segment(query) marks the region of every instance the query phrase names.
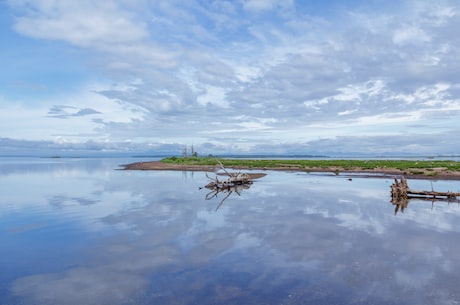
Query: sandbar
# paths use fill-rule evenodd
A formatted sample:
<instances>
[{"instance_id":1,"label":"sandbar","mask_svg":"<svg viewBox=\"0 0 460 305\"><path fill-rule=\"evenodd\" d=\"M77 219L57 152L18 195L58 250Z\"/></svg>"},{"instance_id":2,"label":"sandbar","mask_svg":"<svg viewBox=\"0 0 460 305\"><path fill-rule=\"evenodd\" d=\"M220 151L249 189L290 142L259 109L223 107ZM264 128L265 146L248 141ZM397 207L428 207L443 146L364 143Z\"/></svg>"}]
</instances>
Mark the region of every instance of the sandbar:
<instances>
[{"instance_id":1,"label":"sandbar","mask_svg":"<svg viewBox=\"0 0 460 305\"><path fill-rule=\"evenodd\" d=\"M264 168L260 167L232 166L227 169L240 170L248 170L277 171L317 173L330 173L336 175L345 175L349 174L350 176L382 178L391 178L403 176L407 178L414 179L445 180L460 180L460 171L450 171L443 168L436 168L428 170L418 169L419 173L415 174L394 168L386 168L364 169L359 168L347 169L339 167L326 167L328 168L290 166L288 167L284 166ZM217 163L215 166L209 165L178 164L166 163L159 161L150 161L146 162L139 162L123 165L123 170L163 170L186 171L192 171L215 172L221 168Z\"/></svg>"}]
</instances>

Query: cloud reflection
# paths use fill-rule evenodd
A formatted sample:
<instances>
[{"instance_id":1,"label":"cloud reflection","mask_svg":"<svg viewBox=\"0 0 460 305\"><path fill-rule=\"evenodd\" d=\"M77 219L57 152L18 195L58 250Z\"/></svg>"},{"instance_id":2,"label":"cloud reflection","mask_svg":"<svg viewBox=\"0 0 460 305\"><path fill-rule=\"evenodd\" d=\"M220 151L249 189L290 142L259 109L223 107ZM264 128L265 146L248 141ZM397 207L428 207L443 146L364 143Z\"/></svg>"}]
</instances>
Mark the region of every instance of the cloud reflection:
<instances>
[{"instance_id":1,"label":"cloud reflection","mask_svg":"<svg viewBox=\"0 0 460 305\"><path fill-rule=\"evenodd\" d=\"M243 195L228 198L229 202L217 211L204 200L198 187L205 179L197 174L191 179L184 179L180 173L155 172L119 176L103 181L104 198L111 198L111 192L124 192L143 202L135 207L120 205L98 221L117 229L111 235L97 237L97 242L86 245L81 254L86 257L78 266L59 271L26 276L16 280L12 286L12 293L28 304L230 304L297 304L301 303L382 304L414 304L427 303L448 304L460 298L454 283L459 279L455 270L460 266L460 259L451 254L460 252L460 245L455 241L459 231L459 214L448 207L439 211L431 211L416 207L403 217L395 217L389 198L368 198L367 193L389 191L385 180L355 178L352 183L343 178L270 172L266 179L257 182ZM423 222L433 223L427 227Z\"/></svg>"}]
</instances>

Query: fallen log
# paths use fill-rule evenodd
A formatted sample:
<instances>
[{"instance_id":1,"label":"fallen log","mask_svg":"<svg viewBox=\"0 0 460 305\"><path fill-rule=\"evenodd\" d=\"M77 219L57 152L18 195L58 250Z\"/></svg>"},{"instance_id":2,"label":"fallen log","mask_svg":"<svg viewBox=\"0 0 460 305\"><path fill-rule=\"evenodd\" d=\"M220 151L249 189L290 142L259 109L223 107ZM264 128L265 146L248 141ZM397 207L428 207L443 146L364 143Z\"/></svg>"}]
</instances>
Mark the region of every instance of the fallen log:
<instances>
[{"instance_id":1,"label":"fallen log","mask_svg":"<svg viewBox=\"0 0 460 305\"><path fill-rule=\"evenodd\" d=\"M460 196L460 193L448 192L425 191L421 191L408 189L408 196L415 197L419 197L428 198L426 197L433 198L456 199L457 196Z\"/></svg>"},{"instance_id":2,"label":"fallen log","mask_svg":"<svg viewBox=\"0 0 460 305\"><path fill-rule=\"evenodd\" d=\"M433 202L436 201L459 202L456 197L460 197L460 193L450 192L438 192L433 190L427 191L413 190L409 188L407 181L405 177L401 177L400 179L394 178L395 182L391 186L391 201L394 206L395 204L395 215L400 209L402 213L406 207L407 208L410 199L429 200Z\"/></svg>"},{"instance_id":3,"label":"fallen log","mask_svg":"<svg viewBox=\"0 0 460 305\"><path fill-rule=\"evenodd\" d=\"M455 198L460 195L460 193L453 192L447 191L449 192L440 192L432 190L428 191L413 190L408 187L407 180L403 176L399 181L395 177L395 181L392 185L392 198L398 199L408 198L409 196L413 197L432 198L457 199Z\"/></svg>"}]
</instances>

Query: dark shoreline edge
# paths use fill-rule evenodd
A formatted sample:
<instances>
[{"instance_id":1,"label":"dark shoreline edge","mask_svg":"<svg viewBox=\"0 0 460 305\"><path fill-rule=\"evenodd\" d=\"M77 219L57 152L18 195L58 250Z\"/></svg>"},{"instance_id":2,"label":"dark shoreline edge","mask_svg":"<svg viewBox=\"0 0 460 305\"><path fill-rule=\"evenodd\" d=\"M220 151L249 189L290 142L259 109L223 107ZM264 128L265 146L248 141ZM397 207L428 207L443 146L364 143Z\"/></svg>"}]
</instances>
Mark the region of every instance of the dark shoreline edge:
<instances>
[{"instance_id":1,"label":"dark shoreline edge","mask_svg":"<svg viewBox=\"0 0 460 305\"><path fill-rule=\"evenodd\" d=\"M382 170L376 169L372 170L358 169L328 168L323 168L275 167L264 168L258 167L237 166L227 167L233 170L283 171L288 172L319 173L324 175L328 174L351 178L380 178L391 179L403 176L409 179L438 180L460 180L460 172L441 172L435 175L417 174L406 173L406 172L396 169L388 169ZM219 168L215 166L205 165L193 165L164 163L160 161L149 161L147 162L138 162L122 165L122 170L153 170L159 171L163 170L182 171L216 172Z\"/></svg>"}]
</instances>

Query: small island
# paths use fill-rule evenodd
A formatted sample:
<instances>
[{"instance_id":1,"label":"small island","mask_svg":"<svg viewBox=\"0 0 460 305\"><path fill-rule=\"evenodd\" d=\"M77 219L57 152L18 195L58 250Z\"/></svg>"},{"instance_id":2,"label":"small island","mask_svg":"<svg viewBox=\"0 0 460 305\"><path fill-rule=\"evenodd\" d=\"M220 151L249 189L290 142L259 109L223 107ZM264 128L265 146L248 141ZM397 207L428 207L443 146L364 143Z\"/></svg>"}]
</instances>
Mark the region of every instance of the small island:
<instances>
[{"instance_id":1,"label":"small island","mask_svg":"<svg viewBox=\"0 0 460 305\"><path fill-rule=\"evenodd\" d=\"M200 171L213 172L220 168L219 164L220 162L227 168L231 168L237 170L274 170L304 172L318 172L339 174L344 173L362 174L362 176L383 177L405 176L409 178L416 179L460 180L460 162L448 160L336 160L331 159L327 160L321 159L309 160L273 159L228 159L212 157L169 157L158 161L140 162L124 165L124 170L169 170L192 171Z\"/></svg>"}]
</instances>

